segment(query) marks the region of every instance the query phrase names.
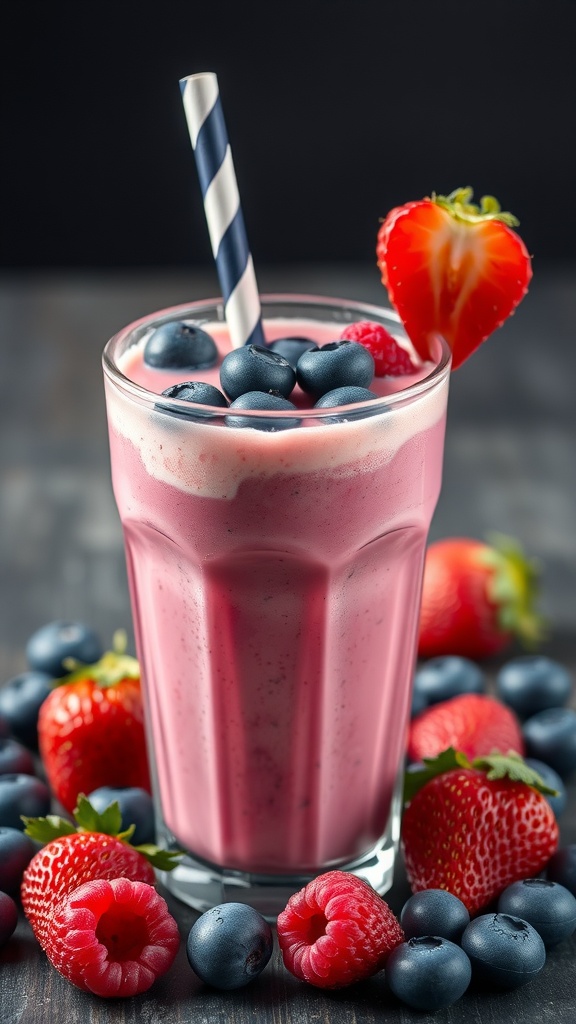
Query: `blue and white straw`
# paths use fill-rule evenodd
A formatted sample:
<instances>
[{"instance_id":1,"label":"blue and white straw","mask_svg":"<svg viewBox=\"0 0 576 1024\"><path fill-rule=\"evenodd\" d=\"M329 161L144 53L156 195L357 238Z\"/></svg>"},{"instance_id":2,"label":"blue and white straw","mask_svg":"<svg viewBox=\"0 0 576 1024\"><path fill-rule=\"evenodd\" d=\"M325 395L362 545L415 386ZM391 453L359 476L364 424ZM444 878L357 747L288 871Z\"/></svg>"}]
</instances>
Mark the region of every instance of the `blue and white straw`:
<instances>
[{"instance_id":1,"label":"blue and white straw","mask_svg":"<svg viewBox=\"0 0 576 1024\"><path fill-rule=\"evenodd\" d=\"M251 343L265 345L261 321L261 308L252 257L249 250L236 179L219 93L217 78L215 73L201 73L180 80L183 102L203 196L205 213L225 307L225 313L232 345L236 347Z\"/></svg>"}]
</instances>

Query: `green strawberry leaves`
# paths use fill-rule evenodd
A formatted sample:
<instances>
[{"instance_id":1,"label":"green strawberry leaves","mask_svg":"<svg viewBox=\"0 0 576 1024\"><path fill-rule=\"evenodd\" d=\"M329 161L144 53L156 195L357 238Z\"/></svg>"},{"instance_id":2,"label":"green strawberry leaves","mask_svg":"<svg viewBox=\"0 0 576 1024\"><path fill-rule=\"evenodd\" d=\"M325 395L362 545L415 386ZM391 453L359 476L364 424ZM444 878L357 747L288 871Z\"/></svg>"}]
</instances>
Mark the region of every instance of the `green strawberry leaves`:
<instances>
[{"instance_id":1,"label":"green strawberry leaves","mask_svg":"<svg viewBox=\"0 0 576 1024\"><path fill-rule=\"evenodd\" d=\"M466 754L449 747L435 758L424 758L421 769L405 772L403 803L409 804L416 793L432 779L456 768L476 769L485 773L487 778L491 781L507 778L530 786L544 795L557 796L557 791L548 786L537 772L528 766L522 757L512 750L505 754L495 751L491 754L469 760Z\"/></svg>"},{"instance_id":2,"label":"green strawberry leaves","mask_svg":"<svg viewBox=\"0 0 576 1024\"><path fill-rule=\"evenodd\" d=\"M25 825L24 832L33 839L44 845L60 837L81 832L91 832L109 835L131 845L130 841L135 829L134 824L125 830L121 831L121 813L118 801L114 801L101 813L96 810L82 793L74 812L75 823L54 814L38 818L21 817ZM174 851L161 848L153 844L142 844L133 847L158 870L169 871L176 867L182 855L181 851Z\"/></svg>"},{"instance_id":3,"label":"green strawberry leaves","mask_svg":"<svg viewBox=\"0 0 576 1024\"><path fill-rule=\"evenodd\" d=\"M492 569L492 577L487 588L488 598L497 608L498 624L504 632L513 634L528 648L533 648L544 638L546 630L544 621L536 608L539 591L540 566L537 561L528 558L521 545L514 539L499 533L491 533L487 538L488 546L483 557L483 562Z\"/></svg>"},{"instance_id":4,"label":"green strawberry leaves","mask_svg":"<svg viewBox=\"0 0 576 1024\"><path fill-rule=\"evenodd\" d=\"M498 220L510 227L519 227L519 221L512 213L501 210L500 204L494 196L488 195L481 196L479 205L471 201L473 196L473 189L469 186L456 189L447 196L432 194L432 201L450 213L457 219L470 223L476 223L487 220Z\"/></svg>"}]
</instances>

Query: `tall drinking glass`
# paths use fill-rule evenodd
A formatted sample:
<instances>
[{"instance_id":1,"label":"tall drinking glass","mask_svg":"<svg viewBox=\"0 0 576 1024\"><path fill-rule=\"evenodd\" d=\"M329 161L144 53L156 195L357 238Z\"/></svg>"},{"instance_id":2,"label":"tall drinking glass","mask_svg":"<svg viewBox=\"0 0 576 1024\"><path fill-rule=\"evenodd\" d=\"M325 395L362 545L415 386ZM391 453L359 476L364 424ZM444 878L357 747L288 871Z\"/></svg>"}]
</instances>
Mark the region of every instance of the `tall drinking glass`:
<instances>
[{"instance_id":1,"label":"tall drinking glass","mask_svg":"<svg viewBox=\"0 0 576 1024\"><path fill-rule=\"evenodd\" d=\"M248 411L231 423L229 412L158 396L168 385L192 377L218 383L217 370L191 374L153 369L143 364L143 347L152 330L172 319L203 327L225 352L228 344L221 302L211 300L169 310L142 319L114 336L105 349L104 364L114 492L123 526L138 658L141 663L149 748L161 844L186 851L180 866L163 881L179 897L201 910L228 900L246 901L272 917L311 876L335 866L358 873L382 893L390 886L399 833L401 776L414 668L425 541L440 488L449 370L449 348L438 338L437 359L408 378L375 378L378 400L337 410L300 408L296 414ZM266 338L305 336L322 344L339 338L345 325L367 319L381 323L405 344L398 318L389 310L352 302L303 296L268 296L261 301Z\"/></svg>"}]
</instances>

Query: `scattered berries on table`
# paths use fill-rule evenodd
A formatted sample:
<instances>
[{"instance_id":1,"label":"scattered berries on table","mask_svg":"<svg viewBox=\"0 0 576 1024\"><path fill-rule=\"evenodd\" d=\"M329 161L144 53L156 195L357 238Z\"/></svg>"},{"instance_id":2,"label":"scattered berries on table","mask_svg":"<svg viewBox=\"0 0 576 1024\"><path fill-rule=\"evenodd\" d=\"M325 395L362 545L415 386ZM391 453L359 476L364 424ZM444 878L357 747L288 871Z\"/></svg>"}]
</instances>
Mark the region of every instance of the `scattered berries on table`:
<instances>
[{"instance_id":1,"label":"scattered berries on table","mask_svg":"<svg viewBox=\"0 0 576 1024\"><path fill-rule=\"evenodd\" d=\"M63 896L52 912L49 929L44 937L43 949L58 972L79 988L103 997L130 997L147 991L156 979L171 967L179 947L179 933L177 923L169 912L165 901L150 884L123 877L96 878L86 882Z\"/></svg>"},{"instance_id":2,"label":"scattered berries on table","mask_svg":"<svg viewBox=\"0 0 576 1024\"><path fill-rule=\"evenodd\" d=\"M101 640L94 630L80 622L64 621L59 620L46 624L36 631L29 639L26 646L26 656L31 669L44 673L54 678L60 677L69 671L68 660L89 664L98 661L104 651Z\"/></svg>"},{"instance_id":3,"label":"scattered berries on table","mask_svg":"<svg viewBox=\"0 0 576 1024\"><path fill-rule=\"evenodd\" d=\"M37 725L40 706L52 690L52 677L45 672L28 671L18 675L7 682L0 689L0 714L6 722L12 735L29 749L38 750L38 736Z\"/></svg>"},{"instance_id":4,"label":"scattered berries on table","mask_svg":"<svg viewBox=\"0 0 576 1024\"><path fill-rule=\"evenodd\" d=\"M505 650L515 637L526 644L537 641L542 633L541 621L535 610L538 577L535 565L528 560L517 543L509 538L493 537L490 544L467 538L449 538L430 544L426 552L419 635L419 654L422 659L444 655L456 655L479 660Z\"/></svg>"},{"instance_id":5,"label":"scattered berries on table","mask_svg":"<svg viewBox=\"0 0 576 1024\"><path fill-rule=\"evenodd\" d=\"M114 801L118 803L121 817L120 830L123 831L134 825L131 843L135 846L155 842L155 818L153 800L147 791L139 787L122 787L104 786L88 794L87 798L90 804L99 814L103 814Z\"/></svg>"},{"instance_id":6,"label":"scattered berries on table","mask_svg":"<svg viewBox=\"0 0 576 1024\"><path fill-rule=\"evenodd\" d=\"M414 1009L432 1012L453 1005L464 993L470 984L472 973L470 959L459 945L441 936L428 934L420 937L414 937L396 947L391 953L386 965L386 980L392 992L403 1002Z\"/></svg>"},{"instance_id":7,"label":"scattered berries on table","mask_svg":"<svg viewBox=\"0 0 576 1024\"><path fill-rule=\"evenodd\" d=\"M546 867L546 877L551 880L567 888L572 894L576 896L576 842L559 848L551 857Z\"/></svg>"},{"instance_id":8,"label":"scattered berries on table","mask_svg":"<svg viewBox=\"0 0 576 1024\"><path fill-rule=\"evenodd\" d=\"M18 908L11 896L0 890L0 948L10 939L16 928L18 921Z\"/></svg>"},{"instance_id":9,"label":"scattered berries on table","mask_svg":"<svg viewBox=\"0 0 576 1024\"><path fill-rule=\"evenodd\" d=\"M576 711L571 708L549 708L530 717L523 723L523 734L528 755L543 761L556 771L564 779L569 778L576 769Z\"/></svg>"},{"instance_id":10,"label":"scattered berries on table","mask_svg":"<svg viewBox=\"0 0 576 1024\"><path fill-rule=\"evenodd\" d=\"M291 897L284 911L279 915L277 925L279 942L285 966L296 977L318 987L335 989L354 983L375 973L383 967L390 953L404 938L400 924L386 903L366 882L348 873L335 870L320 875Z\"/></svg>"},{"instance_id":11,"label":"scattered berries on table","mask_svg":"<svg viewBox=\"0 0 576 1024\"><path fill-rule=\"evenodd\" d=\"M23 873L36 851L36 847L29 836L19 829L2 826L0 830L0 891L11 894L19 891Z\"/></svg>"},{"instance_id":12,"label":"scattered berries on table","mask_svg":"<svg viewBox=\"0 0 576 1024\"><path fill-rule=\"evenodd\" d=\"M479 916L470 922L463 934L461 942L462 947L470 959L474 976L482 981L487 981L503 989L515 989L531 980L543 969L546 959L546 951L541 935L526 921L507 914L496 913Z\"/></svg>"},{"instance_id":13,"label":"scattered berries on table","mask_svg":"<svg viewBox=\"0 0 576 1024\"><path fill-rule=\"evenodd\" d=\"M528 921L540 935L546 947L554 946L570 936L576 928L576 898L567 888L550 880L541 878L528 878L516 882L506 888L499 898L497 908L499 913L506 914Z\"/></svg>"},{"instance_id":14,"label":"scattered berries on table","mask_svg":"<svg viewBox=\"0 0 576 1024\"><path fill-rule=\"evenodd\" d=\"M32 817L43 816L49 813L51 804L51 794L46 784L40 779L28 774L17 773L0 775L0 825L23 830L22 815Z\"/></svg>"},{"instance_id":15,"label":"scattered berries on table","mask_svg":"<svg viewBox=\"0 0 576 1024\"><path fill-rule=\"evenodd\" d=\"M410 724L407 751L411 761L421 761L425 758L436 757L449 747L453 747L471 758L489 754L495 750L505 753L511 750L521 754L525 751L521 728L513 712L499 701L489 695L469 693L435 704L421 712Z\"/></svg>"},{"instance_id":16,"label":"scattered berries on table","mask_svg":"<svg viewBox=\"0 0 576 1024\"><path fill-rule=\"evenodd\" d=\"M476 663L467 658L447 655L430 659L419 666L415 674L414 683L414 693L422 700L422 708L435 704L466 693L483 693L486 687L485 675Z\"/></svg>"},{"instance_id":17,"label":"scattered berries on table","mask_svg":"<svg viewBox=\"0 0 576 1024\"><path fill-rule=\"evenodd\" d=\"M370 321L358 321L344 328L341 335L341 339L356 341L363 345L373 357L375 369L375 376L400 376L414 373L416 369L409 352L401 346L391 333L381 324Z\"/></svg>"},{"instance_id":18,"label":"scattered berries on table","mask_svg":"<svg viewBox=\"0 0 576 1024\"><path fill-rule=\"evenodd\" d=\"M552 810L541 791L546 788L537 775L528 768L519 756L495 754L470 761L461 753L449 749L434 760L427 761L421 772L406 773L406 804L402 827L402 842L407 876L413 892L434 888L446 889L462 900L471 915L484 907L514 881L536 875L543 869L558 846L558 826Z\"/></svg>"},{"instance_id":19,"label":"scattered berries on table","mask_svg":"<svg viewBox=\"0 0 576 1024\"><path fill-rule=\"evenodd\" d=\"M555 660L541 655L524 655L509 660L497 673L495 685L497 694L502 701L512 708L520 717L525 718L550 708L565 706L572 692L573 682L571 674L566 667Z\"/></svg>"},{"instance_id":20,"label":"scattered berries on table","mask_svg":"<svg viewBox=\"0 0 576 1024\"><path fill-rule=\"evenodd\" d=\"M273 937L270 925L254 908L245 904L231 902L214 907L203 913L190 930L186 946L187 957L192 968L201 980L217 989L230 990L241 988L257 978L269 962L273 948Z\"/></svg>"},{"instance_id":21,"label":"scattered berries on table","mask_svg":"<svg viewBox=\"0 0 576 1024\"><path fill-rule=\"evenodd\" d=\"M41 707L38 721L39 749L48 781L53 794L67 811L73 812L79 793L88 793L104 785L135 786L150 790L150 784L138 661L122 652L123 637L117 637L115 650L108 652L94 665L82 665L58 682Z\"/></svg>"},{"instance_id":22,"label":"scattered berries on table","mask_svg":"<svg viewBox=\"0 0 576 1024\"><path fill-rule=\"evenodd\" d=\"M35 767L34 760L30 752L25 746L14 739L10 738L0 739L0 775L7 774L22 774L35 775Z\"/></svg>"},{"instance_id":23,"label":"scattered berries on table","mask_svg":"<svg viewBox=\"0 0 576 1024\"><path fill-rule=\"evenodd\" d=\"M142 851L129 844L130 831L122 833L119 808L113 804L104 814L98 814L85 798L80 798L76 816L77 826L55 816L26 821L26 833L35 839L46 844L31 860L23 875L20 894L23 908L39 942L42 946L50 932L52 909L66 896L85 882L100 878L110 880L119 876L153 885L155 880L154 867L169 871L174 866L176 857L167 851L146 847Z\"/></svg>"},{"instance_id":24,"label":"scattered berries on table","mask_svg":"<svg viewBox=\"0 0 576 1024\"><path fill-rule=\"evenodd\" d=\"M441 937L458 944L465 928L470 920L470 915L464 903L450 892L443 889L428 889L413 894L404 905L400 917L400 923L407 939L430 935Z\"/></svg>"},{"instance_id":25,"label":"scattered berries on table","mask_svg":"<svg viewBox=\"0 0 576 1024\"><path fill-rule=\"evenodd\" d=\"M537 758L526 757L525 762L531 768L541 777L546 784L554 793L546 793L545 796L553 810L557 821L565 811L567 800L567 792L563 780L555 770L547 764Z\"/></svg>"},{"instance_id":26,"label":"scattered berries on table","mask_svg":"<svg viewBox=\"0 0 576 1024\"><path fill-rule=\"evenodd\" d=\"M512 214L503 212L494 196L483 196L479 205L472 203L472 188L459 188L447 196L435 195L394 208L388 214L379 229L377 243L377 261L390 301L396 309L417 352L424 360L432 356L432 338L438 334L444 337L452 349L454 369L461 365L482 342L507 319L525 295L532 276L531 259L522 240L512 228L519 223Z\"/></svg>"}]
</instances>

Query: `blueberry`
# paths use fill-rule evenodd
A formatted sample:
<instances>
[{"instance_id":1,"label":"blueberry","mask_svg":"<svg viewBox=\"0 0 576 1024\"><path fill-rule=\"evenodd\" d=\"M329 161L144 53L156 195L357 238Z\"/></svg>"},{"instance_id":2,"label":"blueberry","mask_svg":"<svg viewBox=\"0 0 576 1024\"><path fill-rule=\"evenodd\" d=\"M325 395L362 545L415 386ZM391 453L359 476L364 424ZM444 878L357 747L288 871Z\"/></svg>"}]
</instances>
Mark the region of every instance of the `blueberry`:
<instances>
[{"instance_id":1,"label":"blueberry","mask_svg":"<svg viewBox=\"0 0 576 1024\"><path fill-rule=\"evenodd\" d=\"M183 322L172 321L164 324L154 330L146 342L144 350L144 363L155 368L170 369L206 369L215 366L219 357L215 342L209 334L200 328Z\"/></svg>"},{"instance_id":2,"label":"blueberry","mask_svg":"<svg viewBox=\"0 0 576 1024\"><path fill-rule=\"evenodd\" d=\"M514 883L506 888L499 898L497 908L499 913L515 916L529 922L536 930L547 947L555 945L571 935L576 927L576 898L567 888L550 880L538 878L529 878Z\"/></svg>"},{"instance_id":3,"label":"blueberry","mask_svg":"<svg viewBox=\"0 0 576 1024\"><path fill-rule=\"evenodd\" d=\"M466 658L458 656L443 656L429 659L419 667L414 677L414 691L424 699L425 705L429 706L460 695L472 693L479 694L484 692L486 685L484 674L474 662Z\"/></svg>"},{"instance_id":4,"label":"blueberry","mask_svg":"<svg viewBox=\"0 0 576 1024\"><path fill-rule=\"evenodd\" d=\"M193 405L204 405L215 406L219 408L228 408L228 401L219 389L207 383L199 381L186 381L174 385L164 390L161 395L187 402ZM180 409L160 403L156 403L156 408L169 412L173 415L185 417L190 416L206 418L214 414L199 410L189 411Z\"/></svg>"},{"instance_id":5,"label":"blueberry","mask_svg":"<svg viewBox=\"0 0 576 1024\"><path fill-rule=\"evenodd\" d=\"M89 801L96 811L103 813L110 804L116 800L119 804L122 822L121 827L123 831L133 824L135 829L130 841L133 845L137 845L155 842L155 822L153 802L149 793L144 789L137 787L119 787L103 786L91 792L88 796Z\"/></svg>"},{"instance_id":6,"label":"blueberry","mask_svg":"<svg viewBox=\"0 0 576 1024\"><path fill-rule=\"evenodd\" d=\"M50 791L43 781L33 776L24 774L8 774L0 776L0 825L21 830L25 828L21 816L33 817L46 816L50 811Z\"/></svg>"},{"instance_id":7,"label":"blueberry","mask_svg":"<svg viewBox=\"0 0 576 1024\"><path fill-rule=\"evenodd\" d=\"M35 767L33 758L29 750L17 741L11 738L0 739L0 775L20 773L18 774L35 775Z\"/></svg>"},{"instance_id":8,"label":"blueberry","mask_svg":"<svg viewBox=\"0 0 576 1024\"><path fill-rule=\"evenodd\" d=\"M548 764L564 779L571 775L576 768L576 711L570 708L551 708L535 714L524 722L523 731L527 756L534 757Z\"/></svg>"},{"instance_id":9,"label":"blueberry","mask_svg":"<svg viewBox=\"0 0 576 1024\"><path fill-rule=\"evenodd\" d=\"M540 760L533 758L525 758L526 763L535 770L549 787L557 791L558 795L554 796L543 794L545 798L552 808L557 819L562 815L566 807L567 797L566 789L562 780L556 771Z\"/></svg>"},{"instance_id":10,"label":"blueberry","mask_svg":"<svg viewBox=\"0 0 576 1024\"><path fill-rule=\"evenodd\" d=\"M220 369L220 382L224 391L232 401L249 392L276 392L285 399L292 391L296 381L296 371L285 358L267 348L251 344L233 350L225 356Z\"/></svg>"},{"instance_id":11,"label":"blueberry","mask_svg":"<svg viewBox=\"0 0 576 1024\"><path fill-rule=\"evenodd\" d=\"M229 409L280 411L284 410L297 411L296 406L285 398L258 391L253 391L242 395L231 403ZM226 420L227 426L238 428L252 427L263 431L274 431L297 427L300 423L300 419L288 418L266 418L234 416L227 415Z\"/></svg>"},{"instance_id":12,"label":"blueberry","mask_svg":"<svg viewBox=\"0 0 576 1024\"><path fill-rule=\"evenodd\" d=\"M365 388L350 386L344 386L330 391L323 395L315 404L314 408L323 409L331 409L339 406L371 402L380 396ZM356 412L351 410L339 416L333 417L328 417L329 422L345 422L370 416L383 411L381 406L370 410L364 408Z\"/></svg>"},{"instance_id":13,"label":"blueberry","mask_svg":"<svg viewBox=\"0 0 576 1024\"><path fill-rule=\"evenodd\" d=\"M14 932L16 928L18 920L18 911L17 906L13 899L4 892L0 892L0 946L4 945L10 938Z\"/></svg>"},{"instance_id":14,"label":"blueberry","mask_svg":"<svg viewBox=\"0 0 576 1024\"><path fill-rule=\"evenodd\" d=\"M428 707L428 705L425 696L419 691L414 688L412 693L411 716L413 719Z\"/></svg>"},{"instance_id":15,"label":"blueberry","mask_svg":"<svg viewBox=\"0 0 576 1024\"><path fill-rule=\"evenodd\" d=\"M36 847L31 838L18 829L11 827L1 826L0 831L0 890L9 894L19 890L22 877L24 871L36 851Z\"/></svg>"},{"instance_id":16,"label":"blueberry","mask_svg":"<svg viewBox=\"0 0 576 1024\"><path fill-rule=\"evenodd\" d=\"M40 707L52 689L52 677L45 672L35 671L29 671L20 674L7 682L0 690L0 714L5 718L14 737L30 749L37 750L38 746L38 733L37 726Z\"/></svg>"},{"instance_id":17,"label":"blueberry","mask_svg":"<svg viewBox=\"0 0 576 1024\"><path fill-rule=\"evenodd\" d=\"M103 652L101 641L94 631L82 623L65 621L54 621L42 627L30 637L26 646L26 653L29 665L33 669L53 677L60 677L68 671L63 660L70 658L86 664L91 664L99 660Z\"/></svg>"},{"instance_id":18,"label":"blueberry","mask_svg":"<svg viewBox=\"0 0 576 1024\"><path fill-rule=\"evenodd\" d=\"M566 667L556 661L544 656L525 655L512 659L503 666L496 677L496 691L500 699L509 706L522 718L528 717L538 712L551 708L565 706L570 696L573 684L572 676Z\"/></svg>"},{"instance_id":19,"label":"blueberry","mask_svg":"<svg viewBox=\"0 0 576 1024\"><path fill-rule=\"evenodd\" d=\"M203 914L192 927L188 936L186 950L191 967L202 981L218 989L230 990L243 987L258 976L266 966L272 954L273 938L270 926L258 912L249 905L238 903L228 903L214 907Z\"/></svg>"},{"instance_id":20,"label":"blueberry","mask_svg":"<svg viewBox=\"0 0 576 1024\"><path fill-rule=\"evenodd\" d=\"M544 967L546 956L545 946L540 935L528 922L517 917L506 914L497 913L479 916L470 922L463 934L461 941L462 948L470 958L474 975L480 979L489 981L501 988L510 989L517 988L534 978Z\"/></svg>"},{"instance_id":21,"label":"blueberry","mask_svg":"<svg viewBox=\"0 0 576 1024\"><path fill-rule=\"evenodd\" d=\"M439 936L458 944L464 930L470 921L469 912L460 899L448 891L439 889L430 889L415 893L402 908L400 922L407 938L429 935Z\"/></svg>"},{"instance_id":22,"label":"blueberry","mask_svg":"<svg viewBox=\"0 0 576 1024\"><path fill-rule=\"evenodd\" d=\"M318 349L318 345L311 340L303 337L290 337L276 340L269 344L269 349L284 358L295 370L299 359L306 351Z\"/></svg>"},{"instance_id":23,"label":"blueberry","mask_svg":"<svg viewBox=\"0 0 576 1024\"><path fill-rule=\"evenodd\" d=\"M10 734L10 728L9 723L7 719L4 715L0 713L0 738L7 738ZM3 692L0 688L0 696Z\"/></svg>"},{"instance_id":24,"label":"blueberry","mask_svg":"<svg viewBox=\"0 0 576 1024\"><path fill-rule=\"evenodd\" d=\"M415 1009L432 1012L453 1005L464 993L471 982L471 965L468 957L458 945L440 936L425 935L413 938L395 947L386 962L386 979L391 990L401 1001Z\"/></svg>"},{"instance_id":25,"label":"blueberry","mask_svg":"<svg viewBox=\"0 0 576 1024\"><path fill-rule=\"evenodd\" d=\"M311 350L303 354L297 364L297 382L303 390L317 400L327 393L341 387L352 386L367 388L374 378L374 360L366 348L357 342L344 340L329 343L316 350Z\"/></svg>"},{"instance_id":26,"label":"blueberry","mask_svg":"<svg viewBox=\"0 0 576 1024\"><path fill-rule=\"evenodd\" d=\"M567 888L572 894L576 896L576 843L574 843L558 849L549 861L546 867L546 877L551 880Z\"/></svg>"}]
</instances>

